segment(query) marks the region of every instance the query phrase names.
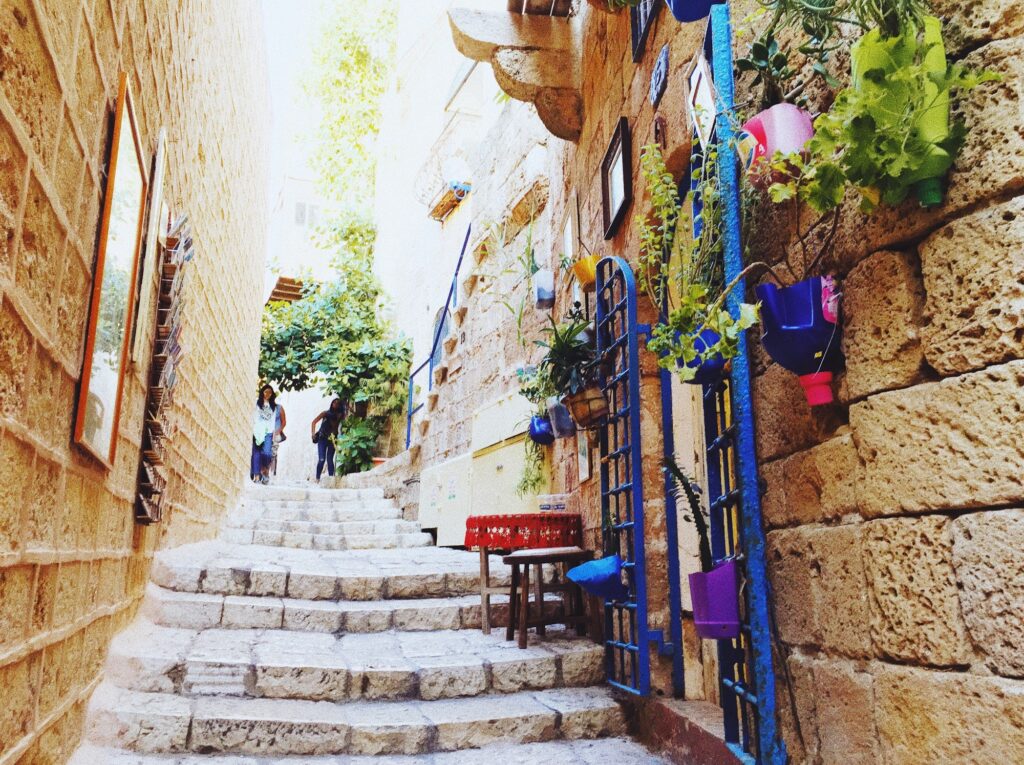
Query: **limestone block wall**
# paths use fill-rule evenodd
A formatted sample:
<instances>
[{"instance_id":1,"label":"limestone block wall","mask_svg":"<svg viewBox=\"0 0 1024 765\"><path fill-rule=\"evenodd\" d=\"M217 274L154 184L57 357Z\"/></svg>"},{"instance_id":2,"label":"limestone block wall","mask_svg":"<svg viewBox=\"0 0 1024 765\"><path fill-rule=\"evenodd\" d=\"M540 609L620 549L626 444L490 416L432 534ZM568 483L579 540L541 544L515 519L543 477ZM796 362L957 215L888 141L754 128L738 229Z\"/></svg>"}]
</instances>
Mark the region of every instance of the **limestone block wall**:
<instances>
[{"instance_id":1,"label":"limestone block wall","mask_svg":"<svg viewBox=\"0 0 1024 765\"><path fill-rule=\"evenodd\" d=\"M78 742L85 701L97 678L111 636L130 619L142 595L155 548L211 537L240 490L248 457L248 412L254 391L264 248L266 92L261 29L251 4L240 0L94 0L11 0L0 7L0 689L0 763L61 763ZM185 361L176 398L175 427L168 456L170 505L164 524L144 529L133 524L133 493L142 427L146 368L134 368L127 376L116 465L108 472L71 444L76 387L79 376L118 71L128 72L146 151L151 156L160 125L169 130L166 196L173 209L190 213L197 251L186 293Z\"/></svg>"},{"instance_id":2,"label":"limestone block wall","mask_svg":"<svg viewBox=\"0 0 1024 765\"><path fill-rule=\"evenodd\" d=\"M780 673L780 706L792 761L829 763L1014 762L1024 759L1024 734L1018 724L1024 675L1024 552L1024 359L1024 132L1020 120L1024 80L1022 27L1007 3L989 0L965 5L944 0L933 5L943 18L952 56L1003 76L963 97L957 111L969 130L966 144L951 174L946 204L928 212L911 203L867 217L848 206L827 268L842 278L845 368L835 406L808 409L795 378L761 356L754 384L759 454L767 489L763 508L779 636L792 680L792 698ZM780 232L764 218L762 232Z\"/></svg>"}]
</instances>

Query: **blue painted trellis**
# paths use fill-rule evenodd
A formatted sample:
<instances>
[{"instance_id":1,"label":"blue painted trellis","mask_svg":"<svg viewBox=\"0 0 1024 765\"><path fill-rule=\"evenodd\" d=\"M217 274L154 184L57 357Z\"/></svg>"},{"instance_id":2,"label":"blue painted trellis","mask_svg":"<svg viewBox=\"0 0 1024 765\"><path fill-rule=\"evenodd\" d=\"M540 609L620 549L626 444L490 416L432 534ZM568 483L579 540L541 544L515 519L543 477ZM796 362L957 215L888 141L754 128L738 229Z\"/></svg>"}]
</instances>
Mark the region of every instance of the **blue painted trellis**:
<instances>
[{"instance_id":1,"label":"blue painted trellis","mask_svg":"<svg viewBox=\"0 0 1024 765\"><path fill-rule=\"evenodd\" d=\"M635 695L647 695L651 690L650 668L652 643L660 654L672 657L673 693L683 695L683 669L678 548L675 508L670 496L666 503L666 574L668 579L670 634L667 640L664 631L649 628L645 534L646 526L641 444L640 365L640 334L649 334L649 326L638 324L636 282L628 263L619 257L604 258L598 265L596 312L598 358L602 359L601 385L609 406L609 418L600 431L602 519L606 554L617 553L622 557L629 594L625 600L605 602L605 634L606 668L609 684Z\"/></svg>"}]
</instances>

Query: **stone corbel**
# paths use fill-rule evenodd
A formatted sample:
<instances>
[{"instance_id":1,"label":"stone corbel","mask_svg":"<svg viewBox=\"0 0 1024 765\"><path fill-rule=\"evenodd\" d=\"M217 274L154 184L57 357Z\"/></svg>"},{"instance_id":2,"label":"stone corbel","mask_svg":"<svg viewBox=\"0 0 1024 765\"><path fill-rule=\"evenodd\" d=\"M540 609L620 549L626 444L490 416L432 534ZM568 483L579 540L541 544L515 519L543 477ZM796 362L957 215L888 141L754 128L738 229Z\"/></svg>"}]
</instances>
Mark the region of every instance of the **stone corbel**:
<instances>
[{"instance_id":1,"label":"stone corbel","mask_svg":"<svg viewBox=\"0 0 1024 765\"><path fill-rule=\"evenodd\" d=\"M580 137L583 118L582 99L580 91L581 28L579 19L511 13L487 12L458 8L448 12L454 42L460 53L473 60L490 63L499 86L513 99L534 103L541 121L553 135L575 143Z\"/></svg>"}]
</instances>

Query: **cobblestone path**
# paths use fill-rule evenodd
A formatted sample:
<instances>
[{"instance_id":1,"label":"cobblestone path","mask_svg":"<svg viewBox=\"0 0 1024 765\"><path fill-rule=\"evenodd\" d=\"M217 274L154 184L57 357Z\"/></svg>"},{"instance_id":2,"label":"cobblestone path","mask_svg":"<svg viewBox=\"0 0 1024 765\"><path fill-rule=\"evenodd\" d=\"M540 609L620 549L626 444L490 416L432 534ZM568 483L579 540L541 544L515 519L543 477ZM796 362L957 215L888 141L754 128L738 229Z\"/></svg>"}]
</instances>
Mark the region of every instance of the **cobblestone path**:
<instances>
[{"instance_id":1,"label":"cobblestone path","mask_svg":"<svg viewBox=\"0 0 1024 765\"><path fill-rule=\"evenodd\" d=\"M555 628L523 650L504 640L504 630L485 636L479 630L478 559L475 554L438 548L377 489L335 490L252 487L219 539L159 552L139 619L114 640L101 683L90 704L85 743L72 760L73 765L394 765L417 762L441 765L540 763L623 765L663 762L626 738L623 713L602 681L602 648ZM507 578L507 572L496 559L491 568Z\"/></svg>"}]
</instances>

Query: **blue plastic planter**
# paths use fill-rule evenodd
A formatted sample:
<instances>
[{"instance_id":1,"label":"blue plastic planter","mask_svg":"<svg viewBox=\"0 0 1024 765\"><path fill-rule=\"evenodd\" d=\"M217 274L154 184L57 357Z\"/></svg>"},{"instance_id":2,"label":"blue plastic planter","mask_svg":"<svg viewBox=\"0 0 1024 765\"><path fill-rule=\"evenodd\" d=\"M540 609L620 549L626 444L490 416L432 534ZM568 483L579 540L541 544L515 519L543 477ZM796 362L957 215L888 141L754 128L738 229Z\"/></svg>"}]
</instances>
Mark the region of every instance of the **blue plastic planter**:
<instances>
[{"instance_id":1,"label":"blue plastic planter","mask_svg":"<svg viewBox=\"0 0 1024 765\"><path fill-rule=\"evenodd\" d=\"M838 320L838 294L830 276L812 278L782 289L771 283L762 284L754 290L762 304L761 317L763 330L762 343L770 357L783 367L799 376L809 404L813 406L831 403L833 399L831 389L832 373L842 368L843 358L840 348L841 330Z\"/></svg>"},{"instance_id":2,"label":"blue plastic planter","mask_svg":"<svg viewBox=\"0 0 1024 765\"><path fill-rule=\"evenodd\" d=\"M552 444L555 439L555 435L552 426L551 420L545 415L533 415L530 421L528 433L531 440L540 445L545 446Z\"/></svg>"},{"instance_id":3,"label":"blue plastic planter","mask_svg":"<svg viewBox=\"0 0 1024 765\"><path fill-rule=\"evenodd\" d=\"M689 368L698 370L695 377L687 382L694 384L705 384L714 382L722 376L726 361L720 354L716 354L702 362L699 357L685 364L681 359L676 363L681 367L685 366ZM694 345L697 352L702 353L719 342L720 336L712 330L705 328L696 336ZM677 341L681 333L676 333Z\"/></svg>"},{"instance_id":4,"label":"blue plastic planter","mask_svg":"<svg viewBox=\"0 0 1024 765\"><path fill-rule=\"evenodd\" d=\"M711 0L666 0L666 3L676 20L682 22L691 22L706 18L710 13L711 6L714 4Z\"/></svg>"},{"instance_id":5,"label":"blue plastic planter","mask_svg":"<svg viewBox=\"0 0 1024 765\"><path fill-rule=\"evenodd\" d=\"M606 600L621 601L626 600L629 595L629 590L623 583L621 578L622 560L620 556L616 554L604 558L584 563L569 570L566 575L569 579L577 584L588 593Z\"/></svg>"}]
</instances>

